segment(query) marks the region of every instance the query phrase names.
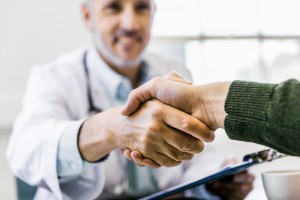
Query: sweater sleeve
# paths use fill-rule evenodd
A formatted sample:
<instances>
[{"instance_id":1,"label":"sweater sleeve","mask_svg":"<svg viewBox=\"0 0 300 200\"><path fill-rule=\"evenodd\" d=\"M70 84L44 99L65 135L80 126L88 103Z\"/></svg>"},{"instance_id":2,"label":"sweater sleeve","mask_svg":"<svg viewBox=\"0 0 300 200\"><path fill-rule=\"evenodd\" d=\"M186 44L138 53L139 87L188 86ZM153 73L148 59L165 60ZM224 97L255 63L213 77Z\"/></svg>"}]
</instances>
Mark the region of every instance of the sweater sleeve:
<instances>
[{"instance_id":1,"label":"sweater sleeve","mask_svg":"<svg viewBox=\"0 0 300 200\"><path fill-rule=\"evenodd\" d=\"M281 83L282 84L270 84L241 81L234 81L230 87L225 104L225 110L228 114L225 120L225 130L230 139L252 142L268 146L286 154L300 156L300 147L299 143L300 139L300 81L292 79Z\"/></svg>"}]
</instances>

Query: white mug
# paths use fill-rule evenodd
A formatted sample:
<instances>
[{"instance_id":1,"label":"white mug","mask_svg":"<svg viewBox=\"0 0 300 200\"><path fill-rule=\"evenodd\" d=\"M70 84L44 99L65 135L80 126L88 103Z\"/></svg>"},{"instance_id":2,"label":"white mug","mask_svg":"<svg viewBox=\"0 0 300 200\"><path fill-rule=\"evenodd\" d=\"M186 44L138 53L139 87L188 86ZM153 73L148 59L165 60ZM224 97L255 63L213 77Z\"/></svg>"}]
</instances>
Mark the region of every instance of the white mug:
<instances>
[{"instance_id":1,"label":"white mug","mask_svg":"<svg viewBox=\"0 0 300 200\"><path fill-rule=\"evenodd\" d=\"M262 174L262 178L265 191L268 198L268 200L300 200L300 170L284 170L280 171L271 171L265 172Z\"/></svg>"}]
</instances>

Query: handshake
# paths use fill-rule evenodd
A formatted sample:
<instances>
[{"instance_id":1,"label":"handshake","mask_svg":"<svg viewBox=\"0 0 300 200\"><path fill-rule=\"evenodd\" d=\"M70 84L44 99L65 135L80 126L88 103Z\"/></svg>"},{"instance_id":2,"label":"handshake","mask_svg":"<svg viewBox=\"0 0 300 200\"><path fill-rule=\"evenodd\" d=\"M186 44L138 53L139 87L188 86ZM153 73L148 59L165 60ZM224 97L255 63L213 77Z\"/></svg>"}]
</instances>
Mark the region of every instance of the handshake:
<instances>
[{"instance_id":1,"label":"handshake","mask_svg":"<svg viewBox=\"0 0 300 200\"><path fill-rule=\"evenodd\" d=\"M202 151L204 147L204 142L211 142L215 139L214 131L219 128L224 128L224 121L227 114L224 109L225 102L231 82L214 83L205 85L192 85L191 81L184 80L177 72L173 72L164 77L158 77L153 79L131 92L128 98L127 102L122 111L122 115L130 117L146 107L150 107L155 108L151 115L160 118L164 125L152 123L150 130L155 134L147 134L143 136L143 140L146 145L141 148L135 148L127 147L121 148L124 156L142 166L148 166L153 168L157 168L163 166L174 166L178 165L184 160L188 160L192 159L193 155ZM161 148L158 150L154 148Z\"/></svg>"}]
</instances>

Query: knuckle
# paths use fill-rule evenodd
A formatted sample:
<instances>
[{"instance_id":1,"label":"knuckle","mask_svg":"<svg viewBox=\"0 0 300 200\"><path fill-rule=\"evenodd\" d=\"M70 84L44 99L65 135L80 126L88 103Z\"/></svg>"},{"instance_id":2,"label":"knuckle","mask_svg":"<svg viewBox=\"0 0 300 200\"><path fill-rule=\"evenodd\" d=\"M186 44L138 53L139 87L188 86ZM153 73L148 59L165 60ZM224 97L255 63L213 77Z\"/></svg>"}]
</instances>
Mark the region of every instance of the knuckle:
<instances>
[{"instance_id":1,"label":"knuckle","mask_svg":"<svg viewBox=\"0 0 300 200\"><path fill-rule=\"evenodd\" d=\"M190 151L191 148L189 147L192 146L188 143L191 143L187 140L182 140L181 144L180 145L180 150L185 152Z\"/></svg>"},{"instance_id":2,"label":"knuckle","mask_svg":"<svg viewBox=\"0 0 300 200\"><path fill-rule=\"evenodd\" d=\"M147 134L149 138L152 134L156 134L159 133L163 131L163 127L158 125L155 123L154 123L147 128L147 129L148 134Z\"/></svg>"},{"instance_id":3,"label":"knuckle","mask_svg":"<svg viewBox=\"0 0 300 200\"><path fill-rule=\"evenodd\" d=\"M173 150L175 151L171 151L172 157L177 161L182 161L184 156L181 151L177 150Z\"/></svg>"},{"instance_id":4,"label":"knuckle","mask_svg":"<svg viewBox=\"0 0 300 200\"><path fill-rule=\"evenodd\" d=\"M185 149L187 144L185 143L187 143L186 140L180 140L180 143L178 145L180 151L184 151Z\"/></svg>"},{"instance_id":5,"label":"knuckle","mask_svg":"<svg viewBox=\"0 0 300 200\"><path fill-rule=\"evenodd\" d=\"M164 79L161 77L155 77L151 79L149 83L152 85L158 84Z\"/></svg>"},{"instance_id":6,"label":"knuckle","mask_svg":"<svg viewBox=\"0 0 300 200\"><path fill-rule=\"evenodd\" d=\"M187 132L195 132L193 133L199 132L203 132L203 130L197 126L199 124L194 120L197 120L189 116L187 117L182 118L180 122L180 126L182 129L183 130Z\"/></svg>"},{"instance_id":7,"label":"knuckle","mask_svg":"<svg viewBox=\"0 0 300 200\"><path fill-rule=\"evenodd\" d=\"M157 118L160 119L162 115L162 110L161 110L159 105L155 104L157 105L152 105L152 107L153 109L151 114L152 118L157 119Z\"/></svg>"},{"instance_id":8,"label":"knuckle","mask_svg":"<svg viewBox=\"0 0 300 200\"><path fill-rule=\"evenodd\" d=\"M202 142L199 140L184 139L184 141L183 139L180 145L180 149L182 152L197 153L201 152L203 148L201 144Z\"/></svg>"},{"instance_id":9,"label":"knuckle","mask_svg":"<svg viewBox=\"0 0 300 200\"><path fill-rule=\"evenodd\" d=\"M183 130L187 130L189 128L190 124L190 119L186 117L184 117L180 122L180 126Z\"/></svg>"},{"instance_id":10,"label":"knuckle","mask_svg":"<svg viewBox=\"0 0 300 200\"><path fill-rule=\"evenodd\" d=\"M151 145L151 134L147 133L148 134L143 135L141 139L140 140L140 149L144 152L145 152L151 147L150 143Z\"/></svg>"},{"instance_id":11,"label":"knuckle","mask_svg":"<svg viewBox=\"0 0 300 200\"><path fill-rule=\"evenodd\" d=\"M193 158L193 154L182 152L178 151L177 156L176 154L177 161L191 160Z\"/></svg>"},{"instance_id":12,"label":"knuckle","mask_svg":"<svg viewBox=\"0 0 300 200\"><path fill-rule=\"evenodd\" d=\"M148 156L153 154L153 149L157 147L153 145L155 144L154 143L152 139L144 138L144 141L143 139L142 144L140 148L139 149L141 150L139 150L142 155L142 156L147 157L148 157Z\"/></svg>"}]
</instances>

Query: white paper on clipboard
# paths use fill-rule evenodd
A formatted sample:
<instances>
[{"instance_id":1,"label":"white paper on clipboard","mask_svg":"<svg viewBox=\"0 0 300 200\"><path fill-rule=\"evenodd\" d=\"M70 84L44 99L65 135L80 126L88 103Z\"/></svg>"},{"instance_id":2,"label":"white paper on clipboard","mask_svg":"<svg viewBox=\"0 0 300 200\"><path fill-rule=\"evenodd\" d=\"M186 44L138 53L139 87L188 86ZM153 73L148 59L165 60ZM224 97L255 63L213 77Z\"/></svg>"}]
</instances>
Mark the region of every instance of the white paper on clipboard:
<instances>
[{"instance_id":1,"label":"white paper on clipboard","mask_svg":"<svg viewBox=\"0 0 300 200\"><path fill-rule=\"evenodd\" d=\"M271 149L267 149L267 150L260 151L255 153L245 155L241 164L226 167L218 171L217 172L195 181L190 182L181 184L161 191L145 197L138 199L141 200L156 200L165 198L175 194L207 183L211 181L215 181L226 176L241 172L253 166L267 162L269 162L275 159L281 158L287 156L276 151Z\"/></svg>"}]
</instances>

